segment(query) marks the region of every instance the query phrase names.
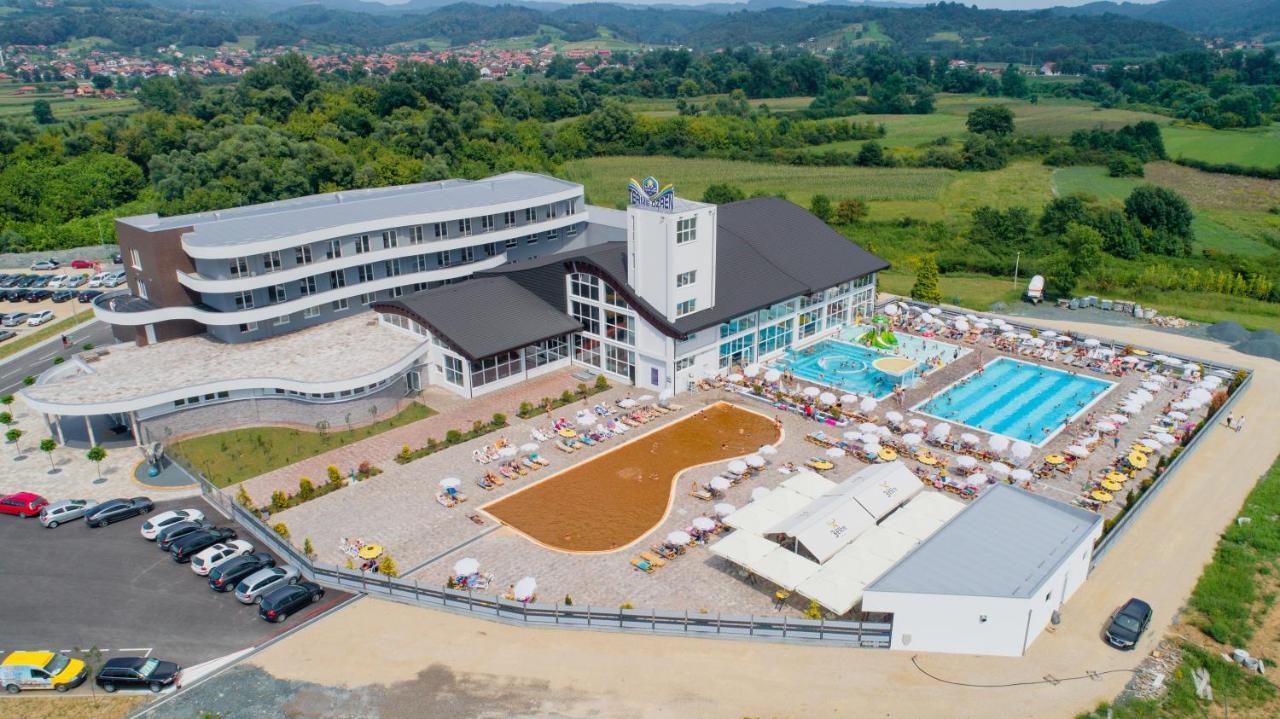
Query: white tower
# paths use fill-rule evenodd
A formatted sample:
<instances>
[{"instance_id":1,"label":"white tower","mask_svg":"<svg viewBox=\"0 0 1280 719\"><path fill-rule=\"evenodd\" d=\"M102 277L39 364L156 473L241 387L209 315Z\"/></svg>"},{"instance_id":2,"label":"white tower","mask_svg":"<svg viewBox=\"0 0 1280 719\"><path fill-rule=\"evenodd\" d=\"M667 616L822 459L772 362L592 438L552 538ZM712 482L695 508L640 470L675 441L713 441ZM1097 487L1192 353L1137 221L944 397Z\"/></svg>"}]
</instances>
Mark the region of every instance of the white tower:
<instances>
[{"instance_id":1,"label":"white tower","mask_svg":"<svg viewBox=\"0 0 1280 719\"><path fill-rule=\"evenodd\" d=\"M628 283L637 294L672 321L714 306L716 274L717 208L713 205L676 198L671 184L661 188L654 178L648 177L642 182L632 179L629 188L630 198L627 233L628 267Z\"/></svg>"}]
</instances>

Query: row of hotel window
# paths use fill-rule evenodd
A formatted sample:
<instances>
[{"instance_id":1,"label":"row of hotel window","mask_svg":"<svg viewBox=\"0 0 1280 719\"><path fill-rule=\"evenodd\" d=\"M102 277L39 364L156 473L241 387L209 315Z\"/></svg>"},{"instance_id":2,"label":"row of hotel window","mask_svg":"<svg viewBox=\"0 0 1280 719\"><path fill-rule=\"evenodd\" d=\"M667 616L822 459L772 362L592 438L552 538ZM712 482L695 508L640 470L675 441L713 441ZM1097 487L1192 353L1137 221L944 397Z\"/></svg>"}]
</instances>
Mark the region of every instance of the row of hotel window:
<instances>
[{"instance_id":1,"label":"row of hotel window","mask_svg":"<svg viewBox=\"0 0 1280 719\"><path fill-rule=\"evenodd\" d=\"M338 399L357 396L377 391L395 379L390 378L371 384L336 392L314 393L301 392L279 388L270 388L262 390L263 394L267 396L304 398L309 399ZM198 395L173 401L173 407L187 407L204 404L218 400L230 399L230 391L219 391L202 395Z\"/></svg>"},{"instance_id":2,"label":"row of hotel window","mask_svg":"<svg viewBox=\"0 0 1280 719\"><path fill-rule=\"evenodd\" d=\"M323 244L325 259L330 260L342 257L348 245L356 255L379 249L392 249L400 246L402 235L399 230L392 229L380 232L380 246L371 241L371 235L364 234L349 238L337 238ZM453 222L441 222L432 224L434 239L445 239L451 236L460 237L472 236L472 222L469 217ZM259 255L263 272L269 273L282 270L282 251L271 251ZM249 273L249 257L238 257L230 261L230 278L238 278ZM294 248L295 265L304 265L312 263L314 259L312 245L302 245ZM424 226L415 226L405 231L403 239L410 245L422 244L425 240ZM480 232L496 231L495 215L486 215L479 218ZM516 212L506 212L502 230L515 226ZM526 224L538 221L538 208L526 208ZM543 219L555 219L558 215L554 205L544 206ZM536 244L544 233L534 233L522 238L526 244ZM508 249L520 245L522 237L507 238L503 243ZM559 239L558 229L545 231L546 241L554 241ZM579 231L578 224L565 228L566 237L574 237ZM576 200L569 201L567 216L576 214ZM450 235L450 226L456 226L456 234ZM495 247L500 243L490 243Z\"/></svg>"},{"instance_id":3,"label":"row of hotel window","mask_svg":"<svg viewBox=\"0 0 1280 719\"><path fill-rule=\"evenodd\" d=\"M755 332L748 332L723 343L719 346L719 367L725 369L736 364L748 363L785 348L791 344L793 337L802 340L812 336L823 329L825 316L825 327L829 329L841 326L849 322L849 303L842 299L831 303L824 308L816 308L774 324L761 327ZM677 361L677 371L692 365L693 357Z\"/></svg>"},{"instance_id":4,"label":"row of hotel window","mask_svg":"<svg viewBox=\"0 0 1280 719\"><path fill-rule=\"evenodd\" d=\"M508 377L520 375L526 370L530 371L568 356L568 343L565 337L558 337L527 346L522 350L505 352L469 363L471 387L476 388ZM445 353L442 365L445 381L459 387L464 387L464 372L467 364L462 358Z\"/></svg>"},{"instance_id":5,"label":"row of hotel window","mask_svg":"<svg viewBox=\"0 0 1280 719\"><path fill-rule=\"evenodd\" d=\"M757 326L786 317L800 310L847 295L857 289L869 286L874 283L874 274L851 282L847 282L821 292L784 301L765 309L743 315L721 324L719 331L721 338L726 338L751 329Z\"/></svg>"}]
</instances>

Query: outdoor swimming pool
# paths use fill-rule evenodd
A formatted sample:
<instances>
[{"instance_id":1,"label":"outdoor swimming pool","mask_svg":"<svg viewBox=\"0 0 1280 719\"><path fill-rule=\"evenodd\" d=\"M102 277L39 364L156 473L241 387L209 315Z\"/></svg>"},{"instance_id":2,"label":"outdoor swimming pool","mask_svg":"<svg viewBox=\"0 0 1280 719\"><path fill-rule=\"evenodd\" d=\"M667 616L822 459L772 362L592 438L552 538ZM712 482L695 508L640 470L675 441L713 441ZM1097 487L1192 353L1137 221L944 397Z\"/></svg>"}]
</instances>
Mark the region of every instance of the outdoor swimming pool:
<instances>
[{"instance_id":1,"label":"outdoor swimming pool","mask_svg":"<svg viewBox=\"0 0 1280 719\"><path fill-rule=\"evenodd\" d=\"M871 363L887 355L864 347L833 340L824 340L799 352L791 352L775 363L777 367L788 371L797 377L814 383L831 386L849 393L858 393L881 398L891 393L895 385L893 378L873 368Z\"/></svg>"},{"instance_id":2,"label":"outdoor swimming pool","mask_svg":"<svg viewBox=\"0 0 1280 719\"><path fill-rule=\"evenodd\" d=\"M912 410L1040 446L1052 437L1075 415L1083 411L1114 385L1109 381L1003 357L986 364L982 374L974 373L947 388L930 400L916 406Z\"/></svg>"},{"instance_id":3,"label":"outdoor swimming pool","mask_svg":"<svg viewBox=\"0 0 1280 719\"><path fill-rule=\"evenodd\" d=\"M923 365L934 359L945 365L971 352L969 348L943 341L922 337L905 332L893 332L898 344L894 350L881 350L886 354L901 356L916 360ZM873 328L869 325L854 325L842 331L840 339L846 342L857 344L857 339Z\"/></svg>"}]
</instances>

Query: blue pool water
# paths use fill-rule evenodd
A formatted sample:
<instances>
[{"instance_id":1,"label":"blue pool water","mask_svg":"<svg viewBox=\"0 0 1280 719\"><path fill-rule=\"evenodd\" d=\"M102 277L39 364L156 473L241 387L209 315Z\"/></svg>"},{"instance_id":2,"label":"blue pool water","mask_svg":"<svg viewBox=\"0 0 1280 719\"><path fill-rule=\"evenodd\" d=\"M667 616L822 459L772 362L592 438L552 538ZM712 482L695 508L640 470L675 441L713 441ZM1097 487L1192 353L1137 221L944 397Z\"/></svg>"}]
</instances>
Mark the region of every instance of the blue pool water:
<instances>
[{"instance_id":1,"label":"blue pool water","mask_svg":"<svg viewBox=\"0 0 1280 719\"><path fill-rule=\"evenodd\" d=\"M971 352L969 348L943 341L922 337L904 332L895 332L899 344L895 351L886 351L885 353L914 359L924 365L936 359L945 365ZM853 343L871 329L871 325L855 325L843 330L841 338L847 342Z\"/></svg>"},{"instance_id":2,"label":"blue pool water","mask_svg":"<svg viewBox=\"0 0 1280 719\"><path fill-rule=\"evenodd\" d=\"M787 370L797 377L814 383L834 387L847 393L860 393L880 398L892 393L895 380L870 366L872 362L886 355L863 347L832 340L823 340L799 352L789 352L786 357L774 363L777 368Z\"/></svg>"},{"instance_id":3,"label":"blue pool water","mask_svg":"<svg viewBox=\"0 0 1280 719\"><path fill-rule=\"evenodd\" d=\"M987 364L982 374L974 374L948 388L929 401L916 406L915 410L982 430L1039 445L1055 434L1073 416L1110 389L1112 382L1006 358L1000 358Z\"/></svg>"}]
</instances>

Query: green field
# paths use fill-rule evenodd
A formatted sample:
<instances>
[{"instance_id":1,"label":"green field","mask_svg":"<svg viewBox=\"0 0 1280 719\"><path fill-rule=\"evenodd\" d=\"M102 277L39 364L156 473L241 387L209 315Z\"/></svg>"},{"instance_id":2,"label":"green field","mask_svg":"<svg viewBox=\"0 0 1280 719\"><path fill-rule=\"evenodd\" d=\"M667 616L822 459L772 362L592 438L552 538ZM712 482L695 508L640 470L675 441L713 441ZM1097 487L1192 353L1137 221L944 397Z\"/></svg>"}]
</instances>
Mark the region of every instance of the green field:
<instances>
[{"instance_id":1,"label":"green field","mask_svg":"<svg viewBox=\"0 0 1280 719\"><path fill-rule=\"evenodd\" d=\"M87 119L113 114L133 112L140 106L137 100L131 97L113 99L97 98L65 98L56 85L48 85L49 90L27 95L14 95L20 84L12 81L0 82L0 117L32 117L32 108L36 100L48 100L56 120Z\"/></svg>"},{"instance_id":2,"label":"green field","mask_svg":"<svg viewBox=\"0 0 1280 719\"><path fill-rule=\"evenodd\" d=\"M638 114L656 117L668 117L677 115L676 101L672 99L658 98L636 98L626 102L627 107ZM790 96L786 97L753 99L747 102L754 110L766 105L771 112L789 112L807 110L814 98L810 96ZM692 104L702 105L729 95L703 95L686 99Z\"/></svg>"},{"instance_id":3,"label":"green field","mask_svg":"<svg viewBox=\"0 0 1280 719\"><path fill-rule=\"evenodd\" d=\"M1176 125L1164 128L1163 134L1167 152L1171 158L1183 157L1213 163L1231 163L1248 166L1274 167L1280 164L1280 124L1274 124L1268 127L1245 130L1221 130L1187 127Z\"/></svg>"},{"instance_id":4,"label":"green field","mask_svg":"<svg viewBox=\"0 0 1280 719\"><path fill-rule=\"evenodd\" d=\"M1065 196L1073 194L1087 195L1104 202L1121 203L1142 181L1138 178L1120 178L1110 177L1105 168L1093 166L1062 167L1053 171L1052 176L1053 189L1056 196Z\"/></svg>"}]
</instances>

